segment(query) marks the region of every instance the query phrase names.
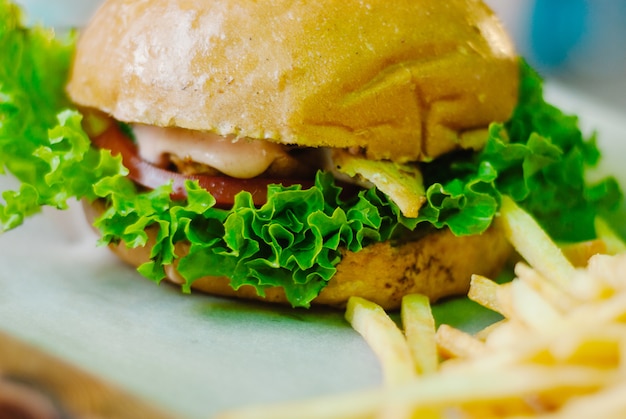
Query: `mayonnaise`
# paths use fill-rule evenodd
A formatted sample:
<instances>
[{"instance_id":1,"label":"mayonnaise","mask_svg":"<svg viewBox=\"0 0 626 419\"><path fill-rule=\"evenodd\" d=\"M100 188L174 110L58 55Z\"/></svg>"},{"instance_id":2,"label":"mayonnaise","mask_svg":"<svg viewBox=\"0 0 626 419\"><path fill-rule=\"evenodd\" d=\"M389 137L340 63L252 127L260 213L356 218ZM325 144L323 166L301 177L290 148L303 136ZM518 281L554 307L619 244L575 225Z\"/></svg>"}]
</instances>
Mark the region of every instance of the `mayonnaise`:
<instances>
[{"instance_id":1,"label":"mayonnaise","mask_svg":"<svg viewBox=\"0 0 626 419\"><path fill-rule=\"evenodd\" d=\"M287 153L281 145L268 141L230 136L226 137L212 133L188 130L179 128L167 128L144 125L134 125L133 129L138 146L140 158L157 165L163 161L164 156L170 154L175 155L182 159L207 165L229 176L237 178L253 178L265 172L275 159Z\"/></svg>"}]
</instances>

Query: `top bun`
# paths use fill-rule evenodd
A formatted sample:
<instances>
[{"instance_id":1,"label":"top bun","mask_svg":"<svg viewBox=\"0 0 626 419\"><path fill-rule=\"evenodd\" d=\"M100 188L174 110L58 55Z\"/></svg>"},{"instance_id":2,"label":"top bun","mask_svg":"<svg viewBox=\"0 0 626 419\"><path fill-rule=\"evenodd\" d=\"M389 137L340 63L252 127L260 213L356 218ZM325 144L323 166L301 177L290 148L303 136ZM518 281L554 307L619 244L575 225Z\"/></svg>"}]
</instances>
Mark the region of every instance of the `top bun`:
<instances>
[{"instance_id":1,"label":"top bun","mask_svg":"<svg viewBox=\"0 0 626 419\"><path fill-rule=\"evenodd\" d=\"M496 17L481 1L475 0L255 1L243 0L107 0L81 35L68 88L69 96L80 106L97 108L124 122L187 128L309 146L354 147L365 150L370 159L389 159L402 162L430 159L457 148L481 148L486 136L480 135L491 121L506 121L517 102L518 62L510 41Z\"/></svg>"}]
</instances>

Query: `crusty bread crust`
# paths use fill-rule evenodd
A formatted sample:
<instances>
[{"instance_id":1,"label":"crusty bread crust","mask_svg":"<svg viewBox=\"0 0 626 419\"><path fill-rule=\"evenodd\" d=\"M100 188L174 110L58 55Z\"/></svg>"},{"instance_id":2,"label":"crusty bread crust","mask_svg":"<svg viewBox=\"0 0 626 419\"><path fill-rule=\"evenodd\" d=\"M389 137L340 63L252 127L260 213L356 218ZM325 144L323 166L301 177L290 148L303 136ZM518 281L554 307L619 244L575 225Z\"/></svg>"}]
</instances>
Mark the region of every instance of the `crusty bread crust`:
<instances>
[{"instance_id":1,"label":"crusty bread crust","mask_svg":"<svg viewBox=\"0 0 626 419\"><path fill-rule=\"evenodd\" d=\"M382 242L369 246L358 252L344 251L342 260L337 267L337 272L313 303L315 305L325 305L344 307L350 296L359 296L375 302L387 309L398 309L404 294L419 293L426 295L433 301L445 297L467 293L472 273L492 277L501 271L513 249L496 224L480 235L456 237L447 229L433 232L419 239L396 244L390 241ZM192 288L210 294L288 304L282 288L269 288L264 297L259 297L252 286L242 286L236 291L230 287L228 278L207 276L192 282ZM109 246L122 260L135 267L149 261L149 252L154 240L154 230L148 229L148 243L146 247L129 248L123 243ZM105 209L101 201L96 201L92 206L86 205L86 212L91 220ZM185 282L176 271L175 264L166 270L170 282L181 284ZM183 242L176 245L176 254L183 258L189 247Z\"/></svg>"},{"instance_id":2,"label":"crusty bread crust","mask_svg":"<svg viewBox=\"0 0 626 419\"><path fill-rule=\"evenodd\" d=\"M242 0L109 0L102 6L80 38L68 88L69 95L76 104L103 110L121 121L188 128L310 146L351 147L365 149L369 158L402 161L428 160L456 148L478 148L485 142L485 129L490 122L507 120L515 106L518 87L518 62L510 42L495 15L479 0L262 1Z\"/></svg>"}]
</instances>

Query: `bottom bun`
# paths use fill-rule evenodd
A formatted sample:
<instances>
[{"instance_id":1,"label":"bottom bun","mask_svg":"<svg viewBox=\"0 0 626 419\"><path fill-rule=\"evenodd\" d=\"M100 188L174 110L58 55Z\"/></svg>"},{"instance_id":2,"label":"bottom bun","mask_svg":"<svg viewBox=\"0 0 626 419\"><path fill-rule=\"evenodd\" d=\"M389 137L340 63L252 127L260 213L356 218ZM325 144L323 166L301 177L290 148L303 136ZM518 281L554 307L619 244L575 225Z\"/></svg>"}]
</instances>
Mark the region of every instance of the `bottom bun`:
<instances>
[{"instance_id":1,"label":"bottom bun","mask_svg":"<svg viewBox=\"0 0 626 419\"><path fill-rule=\"evenodd\" d=\"M437 230L415 240L398 243L387 241L368 246L358 252L343 251L336 273L319 295L313 300L313 304L345 307L350 296L358 296L374 302L386 309L399 309L403 295L415 293L424 294L434 301L444 297L467 293L472 273L494 278L501 271L513 250L497 223L482 234L459 237L455 236L447 229ZM282 288L277 287L269 288L261 298L252 286L245 285L236 290L230 287L228 277L207 276L198 279L191 284L192 289L215 295L265 301L275 303L289 304ZM147 228L148 242L145 247L129 248L123 243L109 246L113 252L130 265L138 266L148 261L156 230ZM176 284L185 283L184 279L178 274L175 262L172 266L166 267L167 279ZM85 207L88 218L93 219L105 209L101 201ZM183 242L176 245L176 255L182 257L188 252L188 245Z\"/></svg>"}]
</instances>

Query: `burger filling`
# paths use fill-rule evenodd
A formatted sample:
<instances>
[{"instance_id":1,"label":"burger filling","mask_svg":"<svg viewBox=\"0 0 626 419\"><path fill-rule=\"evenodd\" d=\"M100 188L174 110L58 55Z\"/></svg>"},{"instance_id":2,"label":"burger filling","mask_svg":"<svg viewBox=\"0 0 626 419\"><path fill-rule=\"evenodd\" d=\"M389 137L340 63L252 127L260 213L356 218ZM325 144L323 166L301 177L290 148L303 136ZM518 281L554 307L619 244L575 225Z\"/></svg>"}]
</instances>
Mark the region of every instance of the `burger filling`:
<instances>
[{"instance_id":1,"label":"burger filling","mask_svg":"<svg viewBox=\"0 0 626 419\"><path fill-rule=\"evenodd\" d=\"M166 128L137 124L132 126L138 149L139 156L144 160L162 168L174 167L177 172L187 175L202 174L216 176L223 175L240 179L251 179L259 176L281 178L313 178L316 171L321 168L317 150L310 148L298 148L262 140L224 136L212 133L195 131L178 128Z\"/></svg>"},{"instance_id":2,"label":"burger filling","mask_svg":"<svg viewBox=\"0 0 626 419\"><path fill-rule=\"evenodd\" d=\"M319 169L331 172L338 181L345 184L354 184L366 188L376 187L394 200L405 216L416 217L426 198L421 173L416 165L398 164L388 161L370 161L358 150L301 147L281 144L259 139L240 138L177 128L167 128L138 124L134 124L132 129L137 147L137 157L155 167L188 176L206 176L237 179L270 179L279 183L294 183L309 184Z\"/></svg>"}]
</instances>

